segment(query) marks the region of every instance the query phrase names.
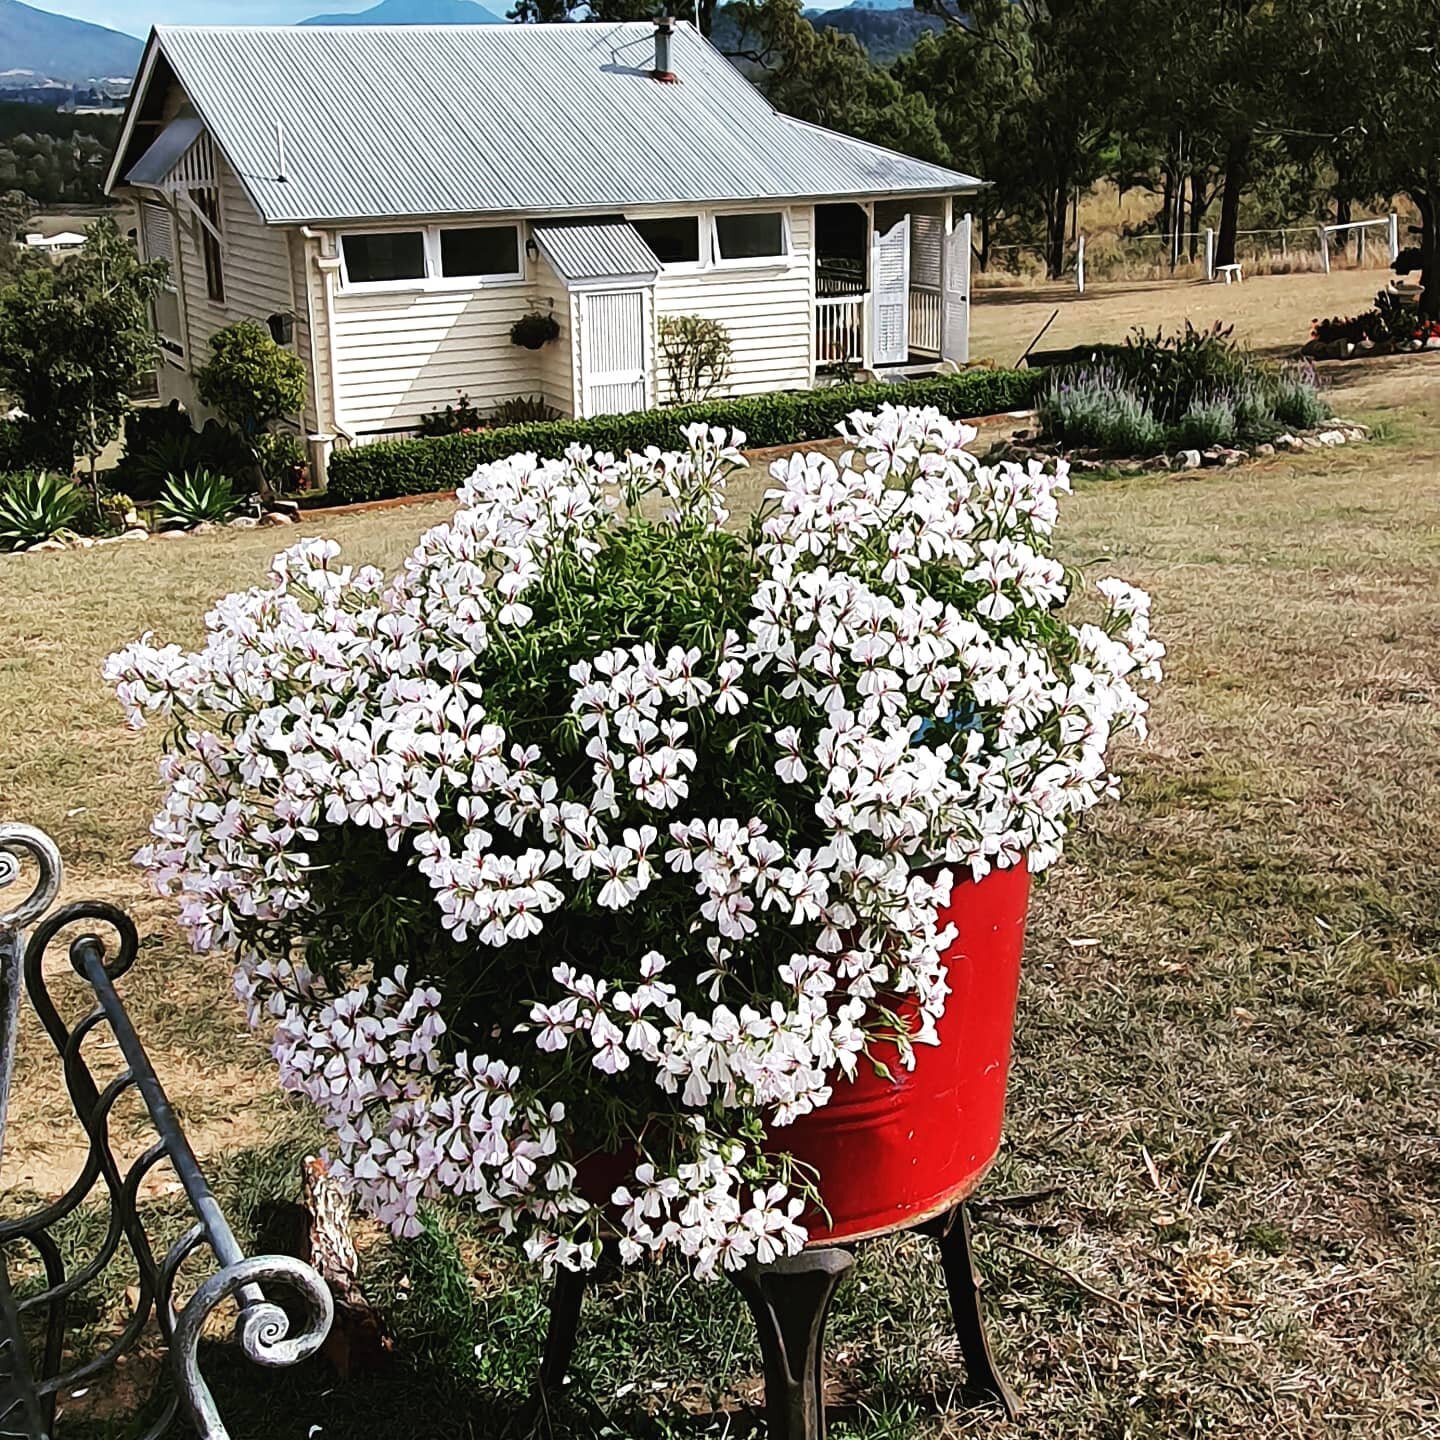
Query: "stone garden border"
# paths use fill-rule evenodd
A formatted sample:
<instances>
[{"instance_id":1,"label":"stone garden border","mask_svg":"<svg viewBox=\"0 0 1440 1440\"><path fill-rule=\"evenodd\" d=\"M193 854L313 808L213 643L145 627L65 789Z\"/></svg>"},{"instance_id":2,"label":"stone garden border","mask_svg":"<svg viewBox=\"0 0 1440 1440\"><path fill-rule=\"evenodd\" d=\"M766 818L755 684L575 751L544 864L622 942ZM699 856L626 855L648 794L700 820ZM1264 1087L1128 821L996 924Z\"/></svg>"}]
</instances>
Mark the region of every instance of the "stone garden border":
<instances>
[{"instance_id":1,"label":"stone garden border","mask_svg":"<svg viewBox=\"0 0 1440 1440\"><path fill-rule=\"evenodd\" d=\"M1132 474L1234 467L1250 459L1267 458L1276 454L1326 450L1368 440L1372 436L1368 426L1336 417L1317 429L1285 432L1271 442L1253 443L1242 446L1180 449L1174 452L1161 452L1145 458L1109 456L1095 449L1066 450L1062 443L1041 442L1035 429L1017 430L1009 441L998 442L984 458L988 462L1002 460L1051 462L1064 457L1076 474L1106 472Z\"/></svg>"}]
</instances>

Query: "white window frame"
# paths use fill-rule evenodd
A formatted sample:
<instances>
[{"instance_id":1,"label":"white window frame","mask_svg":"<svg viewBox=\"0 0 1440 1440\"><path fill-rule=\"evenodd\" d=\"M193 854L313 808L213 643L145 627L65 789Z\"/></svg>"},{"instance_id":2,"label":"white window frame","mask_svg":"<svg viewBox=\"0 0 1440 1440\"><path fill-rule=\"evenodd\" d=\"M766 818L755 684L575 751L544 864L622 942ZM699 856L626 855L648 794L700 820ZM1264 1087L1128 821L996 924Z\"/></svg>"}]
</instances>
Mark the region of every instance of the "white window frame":
<instances>
[{"instance_id":1,"label":"white window frame","mask_svg":"<svg viewBox=\"0 0 1440 1440\"><path fill-rule=\"evenodd\" d=\"M769 270L789 268L798 263L794 244L792 206L772 204L717 208L709 212L709 239L710 263L716 269L725 271L765 269ZM775 256L723 258L720 251L717 220L724 216L778 213L781 218L783 253Z\"/></svg>"},{"instance_id":2,"label":"white window frame","mask_svg":"<svg viewBox=\"0 0 1440 1440\"><path fill-rule=\"evenodd\" d=\"M697 256L696 261L660 262L660 273L667 276L699 273L706 270L712 247L712 226L709 212L695 209L669 209L660 211L631 212L624 216L632 224L654 220L692 219L696 222L697 234Z\"/></svg>"},{"instance_id":3,"label":"white window frame","mask_svg":"<svg viewBox=\"0 0 1440 1440\"><path fill-rule=\"evenodd\" d=\"M348 228L337 232L337 250L340 257L341 292L348 295L469 291L523 284L527 280L526 227L522 221L496 220L420 224L392 224ZM345 256L345 240L351 236L416 233L422 237L425 272L423 276L393 280L356 282L350 279ZM516 234L517 271L480 276L446 277L442 273L441 232L451 230L512 228Z\"/></svg>"},{"instance_id":4,"label":"white window frame","mask_svg":"<svg viewBox=\"0 0 1440 1440\"><path fill-rule=\"evenodd\" d=\"M503 221L477 221L464 223L446 223L428 227L429 267L433 289L473 289L525 282L527 255L526 256L527 227L519 222ZM516 238L516 270L476 276L448 277L443 274L443 263L441 237L443 231L512 228Z\"/></svg>"}]
</instances>

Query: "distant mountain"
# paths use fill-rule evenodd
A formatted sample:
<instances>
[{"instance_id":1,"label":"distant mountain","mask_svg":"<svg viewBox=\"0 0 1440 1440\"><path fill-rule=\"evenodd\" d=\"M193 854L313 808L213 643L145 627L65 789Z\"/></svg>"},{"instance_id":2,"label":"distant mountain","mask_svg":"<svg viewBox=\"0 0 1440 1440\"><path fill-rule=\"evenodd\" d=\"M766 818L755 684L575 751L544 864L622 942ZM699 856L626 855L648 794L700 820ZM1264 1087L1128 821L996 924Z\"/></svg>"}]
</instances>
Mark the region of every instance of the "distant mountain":
<instances>
[{"instance_id":1,"label":"distant mountain","mask_svg":"<svg viewBox=\"0 0 1440 1440\"><path fill-rule=\"evenodd\" d=\"M850 34L865 48L872 61L882 65L912 50L921 35L942 30L945 23L940 17L914 9L912 5L880 4L873 1L868 4L855 3L842 8L823 11L807 10L804 15L818 28L830 28Z\"/></svg>"},{"instance_id":2,"label":"distant mountain","mask_svg":"<svg viewBox=\"0 0 1440 1440\"><path fill-rule=\"evenodd\" d=\"M854 0L845 8L852 10L889 11L896 10L903 10L912 8L912 0Z\"/></svg>"},{"instance_id":3,"label":"distant mountain","mask_svg":"<svg viewBox=\"0 0 1440 1440\"><path fill-rule=\"evenodd\" d=\"M144 49L140 39L101 26L44 11L13 0L0 0L0 52L8 76L7 83L15 84L15 72L26 72L40 79L71 83L134 75Z\"/></svg>"},{"instance_id":4,"label":"distant mountain","mask_svg":"<svg viewBox=\"0 0 1440 1440\"><path fill-rule=\"evenodd\" d=\"M503 24L503 19L471 0L382 0L371 9L355 13L342 13L318 15L299 23L309 26L458 24Z\"/></svg>"}]
</instances>

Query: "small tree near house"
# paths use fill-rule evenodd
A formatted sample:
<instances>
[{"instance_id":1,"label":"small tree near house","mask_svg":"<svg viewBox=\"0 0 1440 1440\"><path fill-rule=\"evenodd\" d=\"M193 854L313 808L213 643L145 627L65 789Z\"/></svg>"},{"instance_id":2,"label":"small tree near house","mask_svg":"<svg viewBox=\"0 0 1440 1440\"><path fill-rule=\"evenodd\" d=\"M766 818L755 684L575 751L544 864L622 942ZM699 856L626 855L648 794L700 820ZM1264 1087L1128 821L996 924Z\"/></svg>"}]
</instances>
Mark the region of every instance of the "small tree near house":
<instances>
[{"instance_id":1,"label":"small tree near house","mask_svg":"<svg viewBox=\"0 0 1440 1440\"><path fill-rule=\"evenodd\" d=\"M727 327L712 318L694 315L665 315L658 322L658 342L672 398L677 404L689 404L709 399L722 386L730 371L732 356L731 338Z\"/></svg>"},{"instance_id":2,"label":"small tree near house","mask_svg":"<svg viewBox=\"0 0 1440 1440\"><path fill-rule=\"evenodd\" d=\"M254 321L241 321L218 332L212 337L210 359L196 376L198 397L234 427L251 454L257 487L264 498L271 498L271 490L261 457L264 440L274 422L302 411L306 395L305 370L300 358L273 340L266 326Z\"/></svg>"},{"instance_id":3,"label":"small tree near house","mask_svg":"<svg viewBox=\"0 0 1440 1440\"><path fill-rule=\"evenodd\" d=\"M130 405L129 393L155 363L156 345L149 309L165 273L164 262L142 263L113 222L106 218L88 229L86 246L58 268L41 259L23 260L15 282L0 295L0 385L26 415L25 428L34 463L72 471L77 456L87 457L93 485L98 456L117 436Z\"/></svg>"}]
</instances>

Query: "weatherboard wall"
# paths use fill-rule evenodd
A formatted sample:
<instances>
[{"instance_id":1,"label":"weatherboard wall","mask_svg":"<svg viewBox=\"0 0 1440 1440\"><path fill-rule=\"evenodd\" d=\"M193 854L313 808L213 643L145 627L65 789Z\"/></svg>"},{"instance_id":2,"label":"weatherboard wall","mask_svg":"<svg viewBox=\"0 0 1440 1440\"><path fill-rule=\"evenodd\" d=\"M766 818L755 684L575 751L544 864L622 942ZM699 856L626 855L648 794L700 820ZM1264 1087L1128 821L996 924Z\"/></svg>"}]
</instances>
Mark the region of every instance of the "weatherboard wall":
<instances>
[{"instance_id":1,"label":"weatherboard wall","mask_svg":"<svg viewBox=\"0 0 1440 1440\"><path fill-rule=\"evenodd\" d=\"M265 323L272 314L292 312L291 272L288 245L283 232L264 225L230 167L217 153L213 166L220 200L224 301L212 301L207 292L202 245L203 230L194 213L181 209L177 241L185 278L187 341L193 369L199 369L208 360L210 340L216 332L245 318Z\"/></svg>"},{"instance_id":2,"label":"weatherboard wall","mask_svg":"<svg viewBox=\"0 0 1440 1440\"><path fill-rule=\"evenodd\" d=\"M568 297L553 272L532 262L525 278L468 289L448 288L335 294L333 306L336 413L346 427L362 435L414 429L423 415L455 403L462 393L482 412L516 396L544 394L551 405L569 414L574 406L562 351L568 344ZM513 345L509 335L514 322L529 310L552 313L562 327L562 339L536 352Z\"/></svg>"},{"instance_id":3,"label":"weatherboard wall","mask_svg":"<svg viewBox=\"0 0 1440 1440\"><path fill-rule=\"evenodd\" d=\"M813 208L793 207L791 214L791 252L788 262L776 265L719 266L687 272L662 273L655 283L656 316L685 314L706 316L724 324L730 333L733 357L730 375L721 389L723 394L740 395L807 388L811 385L814 278L812 236ZM662 360L658 377L661 401L671 398Z\"/></svg>"}]
</instances>

